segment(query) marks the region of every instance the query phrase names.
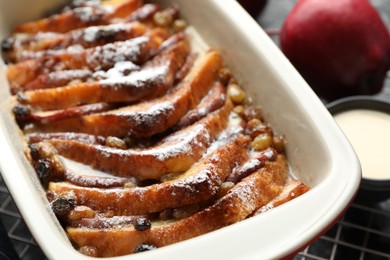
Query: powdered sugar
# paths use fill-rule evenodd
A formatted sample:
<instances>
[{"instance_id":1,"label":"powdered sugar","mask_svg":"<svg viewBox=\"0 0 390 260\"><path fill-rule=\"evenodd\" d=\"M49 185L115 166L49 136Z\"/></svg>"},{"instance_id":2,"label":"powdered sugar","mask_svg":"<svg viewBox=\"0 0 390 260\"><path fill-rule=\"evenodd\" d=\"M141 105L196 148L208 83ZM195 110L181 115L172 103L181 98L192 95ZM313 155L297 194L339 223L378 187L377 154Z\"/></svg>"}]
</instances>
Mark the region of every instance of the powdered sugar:
<instances>
[{"instance_id":1,"label":"powdered sugar","mask_svg":"<svg viewBox=\"0 0 390 260\"><path fill-rule=\"evenodd\" d=\"M136 68L129 66L128 62L120 62L122 66L116 68L115 70L109 70L107 73L107 78L98 82L102 85L115 86L130 86L138 88L148 87L153 82L158 82L163 80L162 77L167 73L167 67L163 66L151 67L140 70L130 74L131 75L123 75L129 72L129 70Z\"/></svg>"},{"instance_id":2,"label":"powdered sugar","mask_svg":"<svg viewBox=\"0 0 390 260\"><path fill-rule=\"evenodd\" d=\"M223 146L229 142L235 139L243 133L243 127L239 126L235 126L233 127L229 127L227 128L219 134L218 138L208 147L206 154L207 155L212 153L219 148Z\"/></svg>"},{"instance_id":3,"label":"powdered sugar","mask_svg":"<svg viewBox=\"0 0 390 260\"><path fill-rule=\"evenodd\" d=\"M149 37L142 36L130 40L119 42L112 43L101 46L95 48L92 52L87 58L87 63L93 66L96 70L113 67L117 62L130 61L136 63L142 62L142 50L141 46L148 43Z\"/></svg>"},{"instance_id":4,"label":"powdered sugar","mask_svg":"<svg viewBox=\"0 0 390 260\"><path fill-rule=\"evenodd\" d=\"M207 187L206 189L213 194L217 193L222 182L217 173L215 166L208 165L197 172L193 175L187 177L172 183L172 186L176 188L173 190L173 196L177 187L181 190L180 192L182 195L183 189L186 190L186 193L194 194L200 192L199 188L198 190L199 185L206 185Z\"/></svg>"},{"instance_id":5,"label":"powdered sugar","mask_svg":"<svg viewBox=\"0 0 390 260\"><path fill-rule=\"evenodd\" d=\"M111 81L115 81L116 79L124 77L130 74L131 72L139 70L140 68L139 66L130 61L122 61L116 63L113 68L112 68L107 71L100 70L94 73L93 76L96 79L100 79L100 83L104 85L104 81L102 79L109 79Z\"/></svg>"},{"instance_id":6,"label":"powdered sugar","mask_svg":"<svg viewBox=\"0 0 390 260\"><path fill-rule=\"evenodd\" d=\"M256 214L260 214L270 210L274 208L274 204L271 202L267 204L260 208L256 213Z\"/></svg>"},{"instance_id":7,"label":"powdered sugar","mask_svg":"<svg viewBox=\"0 0 390 260\"><path fill-rule=\"evenodd\" d=\"M81 70L70 70L56 71L48 74L48 81L54 82L55 81L68 81L68 80L84 78L89 76L92 74L91 71L83 69Z\"/></svg>"},{"instance_id":8,"label":"powdered sugar","mask_svg":"<svg viewBox=\"0 0 390 260\"><path fill-rule=\"evenodd\" d=\"M240 200L239 204L241 205L245 205L246 209L244 210L249 213L254 211L257 207L256 203L254 203L259 192L254 181L248 181L243 183L239 183L234 189L233 187L232 193Z\"/></svg>"},{"instance_id":9,"label":"powdered sugar","mask_svg":"<svg viewBox=\"0 0 390 260\"><path fill-rule=\"evenodd\" d=\"M98 5L91 5L93 6L88 6L80 7L73 9L74 15L82 21L87 23L101 21L103 18L107 13L107 11L102 7Z\"/></svg>"},{"instance_id":10,"label":"powdered sugar","mask_svg":"<svg viewBox=\"0 0 390 260\"><path fill-rule=\"evenodd\" d=\"M203 125L198 125L190 129L192 131L186 131L179 135L174 135L165 139L164 142L171 145L166 145L149 151L145 150L146 153L154 155L156 159L162 161L166 160L170 158L174 158L182 154L187 154L192 153L193 147L202 148L200 149L205 150L208 145L210 141L210 134Z\"/></svg>"},{"instance_id":11,"label":"powdered sugar","mask_svg":"<svg viewBox=\"0 0 390 260\"><path fill-rule=\"evenodd\" d=\"M82 36L81 34L82 39L86 42L92 43L97 41L102 37L106 38L112 36L110 35L114 36L121 33L130 31L132 27L131 26L130 24L118 23L114 24L112 24L101 26L92 26L87 28L82 31ZM79 36L77 35L73 35L73 38L79 38Z\"/></svg>"},{"instance_id":12,"label":"powdered sugar","mask_svg":"<svg viewBox=\"0 0 390 260\"><path fill-rule=\"evenodd\" d=\"M149 108L144 111L124 111L119 113L119 115L123 113L123 115L127 117L131 124L133 123L139 126L151 127L157 124L158 124L158 120L163 120L160 118L165 118L170 116L174 111L175 108L171 101L166 101L164 102L152 104Z\"/></svg>"}]
</instances>

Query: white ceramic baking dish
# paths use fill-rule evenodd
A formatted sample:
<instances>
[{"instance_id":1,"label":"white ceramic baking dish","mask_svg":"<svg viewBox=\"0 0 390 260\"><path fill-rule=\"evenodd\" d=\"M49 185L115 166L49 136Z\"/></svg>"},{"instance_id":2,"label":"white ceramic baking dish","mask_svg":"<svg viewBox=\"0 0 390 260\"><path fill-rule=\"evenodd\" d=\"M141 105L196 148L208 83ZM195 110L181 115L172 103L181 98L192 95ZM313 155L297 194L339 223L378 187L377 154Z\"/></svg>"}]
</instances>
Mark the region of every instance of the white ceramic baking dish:
<instances>
[{"instance_id":1,"label":"white ceramic baking dish","mask_svg":"<svg viewBox=\"0 0 390 260\"><path fill-rule=\"evenodd\" d=\"M359 184L361 176L359 163L352 148L320 101L284 56L257 24L234 0L201 1L175 0L180 6L183 14L190 24L194 26L209 46L221 50L228 65L238 77L242 85L253 98L254 102L262 106L266 119L279 134L285 135L288 141L287 153L292 173L312 187L308 193L286 204L258 216L205 235L166 247L144 253L120 257L116 259L229 259L272 259L279 258L292 254L317 237L339 217L353 198ZM62 229L58 224L48 205L42 188L32 168L26 160L23 153L24 146L23 140L10 112L8 88L4 74L5 66L0 63L0 98L1 102L0 131L0 164L3 177L19 209L38 244L49 259L90 259L73 249ZM61 1L45 0L16 0L10 1L0 0L0 38L4 38L15 24L40 17L54 6L58 5ZM172 0L162 0L161 4L168 4Z\"/></svg>"}]
</instances>

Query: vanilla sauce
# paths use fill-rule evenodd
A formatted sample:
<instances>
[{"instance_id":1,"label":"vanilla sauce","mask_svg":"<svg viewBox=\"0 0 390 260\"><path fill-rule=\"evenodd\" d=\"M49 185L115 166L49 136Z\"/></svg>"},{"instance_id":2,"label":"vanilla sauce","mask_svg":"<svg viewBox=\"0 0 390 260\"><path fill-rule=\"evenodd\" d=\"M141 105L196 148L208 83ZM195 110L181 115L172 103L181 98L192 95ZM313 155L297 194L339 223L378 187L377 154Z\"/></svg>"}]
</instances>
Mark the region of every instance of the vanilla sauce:
<instances>
[{"instance_id":1,"label":"vanilla sauce","mask_svg":"<svg viewBox=\"0 0 390 260\"><path fill-rule=\"evenodd\" d=\"M336 121L351 143L356 152L361 164L363 177L378 180L390 179L390 154L388 150L390 147L390 115L386 113L378 111L366 109L355 109L338 113L334 115Z\"/></svg>"}]
</instances>

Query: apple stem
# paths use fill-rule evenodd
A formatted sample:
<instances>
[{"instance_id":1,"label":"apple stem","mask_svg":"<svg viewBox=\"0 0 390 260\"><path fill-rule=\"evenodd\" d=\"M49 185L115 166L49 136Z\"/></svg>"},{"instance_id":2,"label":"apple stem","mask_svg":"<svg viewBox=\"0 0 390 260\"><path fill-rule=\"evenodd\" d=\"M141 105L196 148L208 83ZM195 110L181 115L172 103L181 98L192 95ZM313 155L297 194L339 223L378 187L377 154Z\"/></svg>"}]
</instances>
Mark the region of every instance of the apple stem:
<instances>
[{"instance_id":1,"label":"apple stem","mask_svg":"<svg viewBox=\"0 0 390 260\"><path fill-rule=\"evenodd\" d=\"M272 36L279 35L281 31L281 29L279 28L266 28L268 29L264 29L266 33L270 36Z\"/></svg>"}]
</instances>

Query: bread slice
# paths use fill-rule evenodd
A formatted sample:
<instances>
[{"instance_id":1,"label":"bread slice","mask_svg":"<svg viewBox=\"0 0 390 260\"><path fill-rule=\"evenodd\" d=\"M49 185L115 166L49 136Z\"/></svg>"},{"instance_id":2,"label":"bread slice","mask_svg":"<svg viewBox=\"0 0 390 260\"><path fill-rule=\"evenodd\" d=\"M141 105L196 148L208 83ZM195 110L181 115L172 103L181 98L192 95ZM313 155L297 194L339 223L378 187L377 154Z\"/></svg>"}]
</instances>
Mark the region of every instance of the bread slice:
<instances>
[{"instance_id":1,"label":"bread slice","mask_svg":"<svg viewBox=\"0 0 390 260\"><path fill-rule=\"evenodd\" d=\"M54 15L50 17L31 22L29 22L16 26L14 30L15 33L26 33L33 34L41 32L59 32L61 33L80 28L94 25L109 24L113 18L124 18L128 16L143 4L143 0L109 0L107 1L103 1L99 4L88 5L79 7Z\"/></svg>"},{"instance_id":2,"label":"bread slice","mask_svg":"<svg viewBox=\"0 0 390 260\"><path fill-rule=\"evenodd\" d=\"M186 78L181 82L170 92L162 97L113 110L107 112L84 116L79 118L55 122L49 125L39 125L38 128L44 132L78 132L96 135L123 137L149 137L165 131L174 125L186 114L197 105L213 86L218 76L219 69L222 68L222 59L218 51L210 50L196 62Z\"/></svg>"},{"instance_id":3,"label":"bread slice","mask_svg":"<svg viewBox=\"0 0 390 260\"><path fill-rule=\"evenodd\" d=\"M206 233L232 224L244 219L258 208L272 200L275 196L279 194L283 188L288 171L288 166L283 156L278 156L277 160L273 162L267 162L266 165L255 173L245 178L237 184L223 197L207 208L191 216L178 221L153 223L150 229L143 231L138 231L132 226L108 228L89 228L85 227L79 228L69 227L66 229L70 239L78 248L87 247L91 247L96 251L98 256L103 257L116 256L134 253L138 246L145 244L151 245L155 247L161 247L198 236Z\"/></svg>"},{"instance_id":4,"label":"bread slice","mask_svg":"<svg viewBox=\"0 0 390 260\"><path fill-rule=\"evenodd\" d=\"M237 164L240 164L248 159L248 152L245 144L249 141L246 137L242 137L221 147L195 164L186 172L176 179L144 187L103 189L93 188L75 186L65 182L51 182L47 190L59 197L71 197L76 200L77 205L87 206L98 211L111 211L116 215L138 215L161 211L168 208L174 208L197 203L210 199L217 194L223 181L230 173ZM231 154L235 154L235 161L231 160Z\"/></svg>"}]
</instances>

